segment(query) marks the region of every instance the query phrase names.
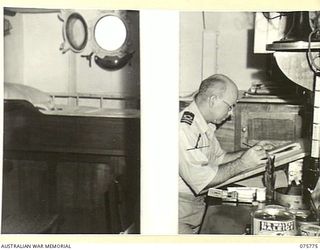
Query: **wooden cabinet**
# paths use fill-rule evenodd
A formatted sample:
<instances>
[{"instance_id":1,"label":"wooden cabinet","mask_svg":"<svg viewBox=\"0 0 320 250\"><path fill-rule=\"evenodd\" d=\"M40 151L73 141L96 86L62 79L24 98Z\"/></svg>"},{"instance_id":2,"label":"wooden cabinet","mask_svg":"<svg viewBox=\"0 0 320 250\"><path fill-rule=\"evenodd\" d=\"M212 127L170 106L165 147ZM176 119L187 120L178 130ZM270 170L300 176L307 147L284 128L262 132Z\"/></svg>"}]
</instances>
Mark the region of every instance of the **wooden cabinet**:
<instances>
[{"instance_id":1,"label":"wooden cabinet","mask_svg":"<svg viewBox=\"0 0 320 250\"><path fill-rule=\"evenodd\" d=\"M304 107L298 104L292 104L281 102L275 102L263 100L257 100L253 101L249 99L243 98L237 104L234 113L236 115L217 128L216 135L222 147L229 152L247 148L243 143L252 145L261 140L268 140L277 145L292 141L305 136L308 132Z\"/></svg>"},{"instance_id":2,"label":"wooden cabinet","mask_svg":"<svg viewBox=\"0 0 320 250\"><path fill-rule=\"evenodd\" d=\"M299 138L303 137L302 126L303 108L301 105L297 105L282 103L270 103L248 102L244 100L237 104L235 115L235 149L247 148L243 143L252 145L261 140L268 140L273 142L276 144L281 144L295 140Z\"/></svg>"}]
</instances>

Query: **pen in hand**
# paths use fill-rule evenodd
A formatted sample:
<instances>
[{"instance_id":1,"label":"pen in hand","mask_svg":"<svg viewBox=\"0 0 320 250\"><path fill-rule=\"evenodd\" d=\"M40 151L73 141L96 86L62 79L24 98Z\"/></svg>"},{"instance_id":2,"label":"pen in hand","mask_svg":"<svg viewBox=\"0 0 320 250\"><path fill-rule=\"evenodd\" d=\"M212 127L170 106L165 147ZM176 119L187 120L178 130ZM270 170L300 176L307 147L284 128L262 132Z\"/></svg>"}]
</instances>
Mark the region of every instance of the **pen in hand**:
<instances>
[{"instance_id":1,"label":"pen in hand","mask_svg":"<svg viewBox=\"0 0 320 250\"><path fill-rule=\"evenodd\" d=\"M244 145L248 147L248 148L252 148L253 147L257 145L252 145L245 143L241 143ZM264 149L262 146L258 146L260 147L255 150L260 150Z\"/></svg>"}]
</instances>

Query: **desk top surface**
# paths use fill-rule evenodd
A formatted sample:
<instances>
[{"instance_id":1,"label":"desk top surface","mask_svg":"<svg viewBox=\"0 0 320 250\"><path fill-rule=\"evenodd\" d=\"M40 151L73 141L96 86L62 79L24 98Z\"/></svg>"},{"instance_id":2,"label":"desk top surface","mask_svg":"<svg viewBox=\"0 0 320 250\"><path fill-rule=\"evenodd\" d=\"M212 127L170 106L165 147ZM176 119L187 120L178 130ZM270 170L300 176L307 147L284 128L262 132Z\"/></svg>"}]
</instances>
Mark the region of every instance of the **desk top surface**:
<instances>
[{"instance_id":1,"label":"desk top surface","mask_svg":"<svg viewBox=\"0 0 320 250\"><path fill-rule=\"evenodd\" d=\"M250 204L228 203L212 204L212 202L208 202L208 205L203 221L200 231L200 234L218 234L237 235L241 235L246 233L245 229L251 222L251 212L255 211L258 208Z\"/></svg>"}]
</instances>

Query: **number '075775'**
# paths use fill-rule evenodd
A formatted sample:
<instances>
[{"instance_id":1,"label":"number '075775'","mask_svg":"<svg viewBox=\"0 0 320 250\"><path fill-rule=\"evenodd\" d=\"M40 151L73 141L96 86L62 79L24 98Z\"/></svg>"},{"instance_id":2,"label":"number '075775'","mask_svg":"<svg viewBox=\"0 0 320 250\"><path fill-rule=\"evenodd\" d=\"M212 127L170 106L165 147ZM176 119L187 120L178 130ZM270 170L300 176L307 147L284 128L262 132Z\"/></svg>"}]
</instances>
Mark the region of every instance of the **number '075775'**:
<instances>
[{"instance_id":1,"label":"number '075775'","mask_svg":"<svg viewBox=\"0 0 320 250\"><path fill-rule=\"evenodd\" d=\"M318 244L300 244L300 246L299 244L300 248L307 249L318 249L318 247L319 249Z\"/></svg>"}]
</instances>

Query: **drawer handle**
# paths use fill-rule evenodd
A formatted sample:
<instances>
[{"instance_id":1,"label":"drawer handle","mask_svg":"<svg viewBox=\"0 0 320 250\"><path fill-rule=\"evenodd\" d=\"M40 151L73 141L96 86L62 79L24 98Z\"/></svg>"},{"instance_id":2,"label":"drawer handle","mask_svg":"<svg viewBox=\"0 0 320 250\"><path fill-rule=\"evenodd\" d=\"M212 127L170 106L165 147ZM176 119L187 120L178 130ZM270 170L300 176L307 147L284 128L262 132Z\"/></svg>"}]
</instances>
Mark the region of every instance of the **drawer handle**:
<instances>
[{"instance_id":1,"label":"drawer handle","mask_svg":"<svg viewBox=\"0 0 320 250\"><path fill-rule=\"evenodd\" d=\"M244 127L240 130L244 133L247 131L247 127Z\"/></svg>"}]
</instances>

